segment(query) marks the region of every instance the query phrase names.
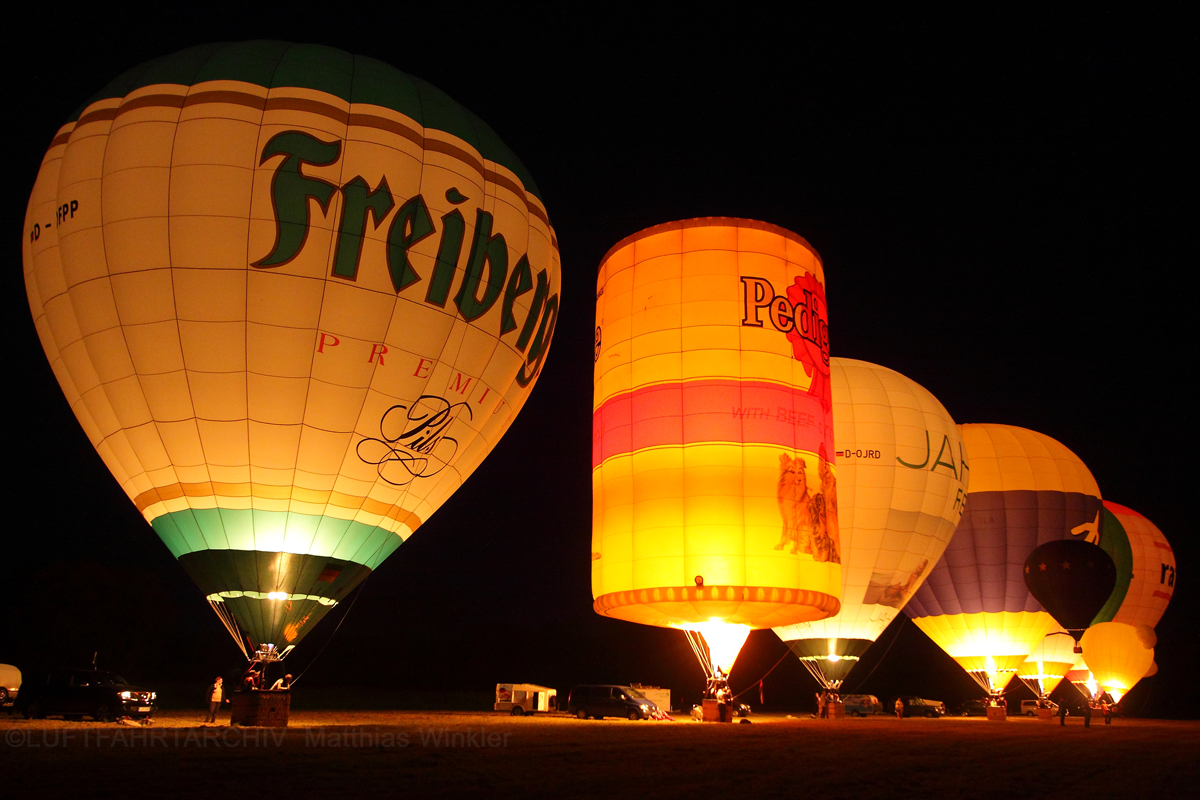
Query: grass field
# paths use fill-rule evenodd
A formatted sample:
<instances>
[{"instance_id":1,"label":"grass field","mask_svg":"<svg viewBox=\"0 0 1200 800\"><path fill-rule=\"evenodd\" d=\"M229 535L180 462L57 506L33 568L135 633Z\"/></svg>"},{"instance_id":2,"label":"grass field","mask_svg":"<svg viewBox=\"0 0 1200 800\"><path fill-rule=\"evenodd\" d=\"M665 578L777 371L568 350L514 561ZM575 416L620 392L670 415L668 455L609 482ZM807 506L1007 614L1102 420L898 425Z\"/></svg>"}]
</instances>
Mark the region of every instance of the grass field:
<instances>
[{"instance_id":1,"label":"grass field","mask_svg":"<svg viewBox=\"0 0 1200 800\"><path fill-rule=\"evenodd\" d=\"M204 726L202 712L162 712L149 728L58 720L29 721L0 716L0 794L18 797L189 797L269 794L274 797L352 797L375 794L402 797L645 797L766 797L1017 798L1194 797L1200 794L1200 722L1117 720L1107 728L1098 716L1089 730L1077 716L1066 724L1018 718L996 723L979 718L910 719L876 718L827 721L779 715L756 716L750 724L677 722L581 721L564 715L515 718L492 713L295 711L287 730Z\"/></svg>"}]
</instances>

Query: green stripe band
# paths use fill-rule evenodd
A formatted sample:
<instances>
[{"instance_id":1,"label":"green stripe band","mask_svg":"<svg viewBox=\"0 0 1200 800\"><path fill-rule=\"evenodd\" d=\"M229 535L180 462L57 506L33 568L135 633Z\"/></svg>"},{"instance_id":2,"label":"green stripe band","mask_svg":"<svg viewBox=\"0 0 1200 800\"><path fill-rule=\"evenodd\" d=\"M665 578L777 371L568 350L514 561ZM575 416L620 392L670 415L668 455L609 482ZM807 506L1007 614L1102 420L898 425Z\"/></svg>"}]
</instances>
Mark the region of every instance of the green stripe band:
<instances>
[{"instance_id":1,"label":"green stripe band","mask_svg":"<svg viewBox=\"0 0 1200 800\"><path fill-rule=\"evenodd\" d=\"M380 528L355 521L295 512L268 511L256 509L187 509L158 516L152 523L152 527L177 559L190 553L208 550L232 550L280 552L330 557L363 565L373 570L403 543L399 535Z\"/></svg>"}]
</instances>

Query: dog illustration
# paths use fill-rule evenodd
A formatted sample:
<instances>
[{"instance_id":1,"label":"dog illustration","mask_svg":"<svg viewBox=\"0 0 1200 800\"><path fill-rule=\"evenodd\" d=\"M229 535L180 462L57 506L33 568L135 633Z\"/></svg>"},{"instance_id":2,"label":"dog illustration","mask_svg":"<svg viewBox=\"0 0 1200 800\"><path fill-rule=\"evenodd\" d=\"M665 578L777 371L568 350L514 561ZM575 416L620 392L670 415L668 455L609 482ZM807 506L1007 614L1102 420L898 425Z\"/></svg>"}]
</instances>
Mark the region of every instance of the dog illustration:
<instances>
[{"instance_id":1,"label":"dog illustration","mask_svg":"<svg viewBox=\"0 0 1200 800\"><path fill-rule=\"evenodd\" d=\"M840 564L840 531L838 515L836 476L830 463L826 458L825 446L821 445L819 456L819 473L821 481L821 489L817 496L823 498L820 521L821 534L829 543L822 545L822 551L830 554L828 559L817 557L818 561L830 561ZM813 519L818 519L814 512Z\"/></svg>"},{"instance_id":2,"label":"dog illustration","mask_svg":"<svg viewBox=\"0 0 1200 800\"><path fill-rule=\"evenodd\" d=\"M782 529L780 541L773 549L781 550L790 542L792 555L801 552L812 554L812 533L813 529L812 506L806 479L805 464L803 458L792 458L785 454L780 454L780 474L777 486L777 498L782 521Z\"/></svg>"},{"instance_id":3,"label":"dog illustration","mask_svg":"<svg viewBox=\"0 0 1200 800\"><path fill-rule=\"evenodd\" d=\"M810 504L810 515L813 521L813 531L811 539L814 559L819 562L825 562L840 563L839 547L836 538L836 531L832 536L828 525L827 502L823 492L819 492L812 497Z\"/></svg>"}]
</instances>

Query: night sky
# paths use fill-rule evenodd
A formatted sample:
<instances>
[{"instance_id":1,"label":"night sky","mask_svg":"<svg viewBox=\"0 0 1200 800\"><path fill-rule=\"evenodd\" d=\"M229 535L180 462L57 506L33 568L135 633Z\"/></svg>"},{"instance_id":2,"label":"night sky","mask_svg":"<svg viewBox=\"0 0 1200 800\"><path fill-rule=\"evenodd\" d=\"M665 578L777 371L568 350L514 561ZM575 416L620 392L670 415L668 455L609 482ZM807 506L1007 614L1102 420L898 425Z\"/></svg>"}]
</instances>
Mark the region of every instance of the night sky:
<instances>
[{"instance_id":1,"label":"night sky","mask_svg":"<svg viewBox=\"0 0 1200 800\"><path fill-rule=\"evenodd\" d=\"M239 13L185 20L186 9L139 19L66 14L17 35L8 121L6 320L8 523L2 535L7 609L0 659L29 671L58 664L98 662L141 683L178 687L175 702L196 704L207 675L235 672L242 658L205 601L103 467L61 395L35 335L20 275L23 212L42 155L59 126L110 78L143 61L203 42L268 38L324 44L378 58L439 87L490 124L537 180L559 240L563 267L562 313L547 364L529 403L489 458L452 498L360 588L358 599L331 613L288 661L311 697L337 702L410 702L395 692L489 692L496 681L532 681L566 690L575 683L641 681L698 699L703 677L681 633L599 618L590 608L590 428L595 275L600 259L620 238L659 223L704 215L765 220L801 234L821 253L826 269L832 353L891 366L933 391L957 421L1017 424L1055 437L1084 459L1107 498L1145 513L1171 540L1180 569L1175 597L1158 627L1158 677L1144 681L1127 702L1147 715L1200 717L1190 683L1200 648L1194 622L1198 601L1190 570L1200 555L1185 509L1193 501L1195 433L1188 381L1196 370L1193 306L1196 259L1186 233L1194 224L1194 94L1179 15L1096 4L1046 16L1024 14L698 17L610 10L592 20L568 21L566 7L555 15L419 11L383 5L375 16L352 19L345 3L313 16L239 4ZM955 702L980 693L965 674L901 614L846 683L877 695L914 694ZM790 654L764 681L768 708L810 705L815 683ZM787 650L773 633L753 633L733 674L735 692L758 680Z\"/></svg>"}]
</instances>

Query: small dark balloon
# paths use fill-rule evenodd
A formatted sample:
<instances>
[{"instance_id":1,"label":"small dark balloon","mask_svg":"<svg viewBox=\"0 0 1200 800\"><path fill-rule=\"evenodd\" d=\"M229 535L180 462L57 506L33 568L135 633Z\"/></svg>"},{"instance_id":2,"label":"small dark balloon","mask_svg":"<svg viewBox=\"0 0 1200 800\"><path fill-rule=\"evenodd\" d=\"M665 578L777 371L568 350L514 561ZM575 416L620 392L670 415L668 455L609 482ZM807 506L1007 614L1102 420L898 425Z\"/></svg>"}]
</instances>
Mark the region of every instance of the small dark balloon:
<instances>
[{"instance_id":1,"label":"small dark balloon","mask_svg":"<svg viewBox=\"0 0 1200 800\"><path fill-rule=\"evenodd\" d=\"M1077 641L1107 601L1115 586L1117 577L1115 564L1110 556L1100 547L1082 540L1068 540L1050 541L1034 549L1026 560L1024 568L1025 582L1030 592L1046 609Z\"/></svg>"}]
</instances>

